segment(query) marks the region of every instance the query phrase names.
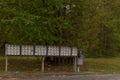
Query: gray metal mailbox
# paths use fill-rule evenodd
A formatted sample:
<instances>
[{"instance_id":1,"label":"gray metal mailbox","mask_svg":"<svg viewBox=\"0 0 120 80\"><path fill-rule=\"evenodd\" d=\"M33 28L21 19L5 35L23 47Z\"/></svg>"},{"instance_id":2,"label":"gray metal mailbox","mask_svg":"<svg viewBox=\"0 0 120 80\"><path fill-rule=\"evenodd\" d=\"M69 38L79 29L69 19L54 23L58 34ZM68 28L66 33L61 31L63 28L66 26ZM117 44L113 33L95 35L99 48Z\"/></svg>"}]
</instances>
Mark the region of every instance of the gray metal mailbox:
<instances>
[{"instance_id":1,"label":"gray metal mailbox","mask_svg":"<svg viewBox=\"0 0 120 80\"><path fill-rule=\"evenodd\" d=\"M83 51L79 51L78 53L77 64L78 66L83 65L84 61L84 52Z\"/></svg>"},{"instance_id":2,"label":"gray metal mailbox","mask_svg":"<svg viewBox=\"0 0 120 80\"><path fill-rule=\"evenodd\" d=\"M4 54L9 55L20 55L20 46L18 45L6 45L6 53Z\"/></svg>"},{"instance_id":3,"label":"gray metal mailbox","mask_svg":"<svg viewBox=\"0 0 120 80\"><path fill-rule=\"evenodd\" d=\"M35 55L37 56L38 55L42 56L46 56L47 52L47 50L46 46L37 45L36 47L35 45Z\"/></svg>"},{"instance_id":4,"label":"gray metal mailbox","mask_svg":"<svg viewBox=\"0 0 120 80\"><path fill-rule=\"evenodd\" d=\"M34 49L32 45L22 45L22 46L21 50L22 48L21 53L23 55L33 55L33 49Z\"/></svg>"},{"instance_id":5,"label":"gray metal mailbox","mask_svg":"<svg viewBox=\"0 0 120 80\"><path fill-rule=\"evenodd\" d=\"M48 46L48 56L59 56L59 47L57 46Z\"/></svg>"}]
</instances>

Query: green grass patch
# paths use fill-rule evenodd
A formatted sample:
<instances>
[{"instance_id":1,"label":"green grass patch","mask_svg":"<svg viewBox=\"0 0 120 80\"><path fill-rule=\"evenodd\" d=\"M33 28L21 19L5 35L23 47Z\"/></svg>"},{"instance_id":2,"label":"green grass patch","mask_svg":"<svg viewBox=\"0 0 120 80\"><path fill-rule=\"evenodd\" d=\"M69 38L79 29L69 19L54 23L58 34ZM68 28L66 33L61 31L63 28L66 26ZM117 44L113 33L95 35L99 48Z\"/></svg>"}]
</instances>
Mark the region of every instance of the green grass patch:
<instances>
[{"instance_id":1,"label":"green grass patch","mask_svg":"<svg viewBox=\"0 0 120 80\"><path fill-rule=\"evenodd\" d=\"M8 61L8 71L20 71L24 72L24 71L28 72L27 71L37 72L41 71L41 57L22 57L16 56L18 57L14 56L15 57L9 56ZM71 67L71 64L66 65L52 64L46 62L45 65L45 72L59 72L57 71L62 72L72 72L74 70L73 67L72 65ZM2 71L2 73L5 69L5 57L1 56L0 59L0 71Z\"/></svg>"},{"instance_id":2,"label":"green grass patch","mask_svg":"<svg viewBox=\"0 0 120 80\"><path fill-rule=\"evenodd\" d=\"M120 73L120 58L87 58L86 60L85 58L85 63L83 67L81 68L85 71L93 72L102 73L106 73L115 74Z\"/></svg>"}]
</instances>

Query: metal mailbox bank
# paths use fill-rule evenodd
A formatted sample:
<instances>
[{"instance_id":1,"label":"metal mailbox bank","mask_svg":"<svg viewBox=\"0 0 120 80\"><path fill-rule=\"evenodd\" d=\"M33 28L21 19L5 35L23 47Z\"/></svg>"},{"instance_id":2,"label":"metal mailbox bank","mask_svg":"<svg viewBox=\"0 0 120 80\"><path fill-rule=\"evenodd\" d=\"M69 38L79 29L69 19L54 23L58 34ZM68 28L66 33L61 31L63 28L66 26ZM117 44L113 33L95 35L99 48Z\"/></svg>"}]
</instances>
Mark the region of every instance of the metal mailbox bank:
<instances>
[{"instance_id":1,"label":"metal mailbox bank","mask_svg":"<svg viewBox=\"0 0 120 80\"><path fill-rule=\"evenodd\" d=\"M40 56L42 57L42 61L41 65L42 63L41 67L41 71L44 72L44 69L45 57L49 56L50 57L54 56L63 57L70 57L70 56L74 58L74 71L76 72L78 71L79 73L79 66L82 65L83 65L83 59L84 55L83 52L79 52L77 48L77 47L60 46L53 46L37 45L17 45L11 44L7 44L6 43L5 48L6 61L5 68L6 73L8 70L8 57L11 56Z\"/></svg>"}]
</instances>

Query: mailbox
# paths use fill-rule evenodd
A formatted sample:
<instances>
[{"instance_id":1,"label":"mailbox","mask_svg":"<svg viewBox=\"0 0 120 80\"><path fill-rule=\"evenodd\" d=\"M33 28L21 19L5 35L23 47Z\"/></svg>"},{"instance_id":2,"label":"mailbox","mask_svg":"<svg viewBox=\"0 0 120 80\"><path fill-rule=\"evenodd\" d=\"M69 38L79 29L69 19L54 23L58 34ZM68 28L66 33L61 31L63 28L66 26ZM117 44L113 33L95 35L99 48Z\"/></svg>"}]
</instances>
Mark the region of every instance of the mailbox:
<instances>
[{"instance_id":1,"label":"mailbox","mask_svg":"<svg viewBox=\"0 0 120 80\"><path fill-rule=\"evenodd\" d=\"M84 61L84 52L83 51L79 51L78 53L77 60L77 64L78 66L83 65Z\"/></svg>"},{"instance_id":2,"label":"mailbox","mask_svg":"<svg viewBox=\"0 0 120 80\"><path fill-rule=\"evenodd\" d=\"M6 48L6 55L20 55L20 46L18 45L8 45L7 43Z\"/></svg>"}]
</instances>

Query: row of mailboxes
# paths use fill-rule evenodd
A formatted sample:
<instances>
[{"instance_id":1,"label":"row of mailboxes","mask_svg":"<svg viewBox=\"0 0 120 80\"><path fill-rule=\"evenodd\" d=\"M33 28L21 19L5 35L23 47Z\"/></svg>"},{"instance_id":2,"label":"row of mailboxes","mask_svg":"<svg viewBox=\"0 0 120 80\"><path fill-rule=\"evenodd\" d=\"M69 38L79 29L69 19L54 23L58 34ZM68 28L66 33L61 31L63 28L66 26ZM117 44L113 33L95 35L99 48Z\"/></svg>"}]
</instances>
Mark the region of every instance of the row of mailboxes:
<instances>
[{"instance_id":1,"label":"row of mailboxes","mask_svg":"<svg viewBox=\"0 0 120 80\"><path fill-rule=\"evenodd\" d=\"M21 56L29 56L27 55L32 56L32 55L39 56L70 56L77 57L77 65L83 65L84 56L84 52L82 51L78 51L77 47L73 47L61 46L49 46L35 45L37 46L29 45L16 45L6 44L5 49L6 54L5 52L6 55Z\"/></svg>"},{"instance_id":2,"label":"row of mailboxes","mask_svg":"<svg viewBox=\"0 0 120 80\"><path fill-rule=\"evenodd\" d=\"M59 46L40 46L42 45L38 46L40 45L35 46L31 45L11 45L7 44L6 47L6 55L33 55L48 56L77 56L78 51L77 47L73 47Z\"/></svg>"}]
</instances>

